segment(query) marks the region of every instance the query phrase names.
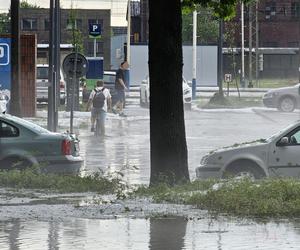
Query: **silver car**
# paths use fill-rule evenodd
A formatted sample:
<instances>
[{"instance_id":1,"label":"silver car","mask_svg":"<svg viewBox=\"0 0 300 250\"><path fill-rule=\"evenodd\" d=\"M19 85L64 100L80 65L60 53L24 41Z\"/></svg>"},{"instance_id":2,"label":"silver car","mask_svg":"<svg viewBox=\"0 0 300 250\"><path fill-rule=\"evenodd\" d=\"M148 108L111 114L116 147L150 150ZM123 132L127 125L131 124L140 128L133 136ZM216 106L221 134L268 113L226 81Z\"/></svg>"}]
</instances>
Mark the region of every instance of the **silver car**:
<instances>
[{"instance_id":1,"label":"silver car","mask_svg":"<svg viewBox=\"0 0 300 250\"><path fill-rule=\"evenodd\" d=\"M0 169L7 169L15 168L22 169L36 165L46 172L57 173L77 173L80 169L83 161L79 154L79 141L74 135L58 133L53 133L33 123L17 117L5 114L0 114Z\"/></svg>"},{"instance_id":2,"label":"silver car","mask_svg":"<svg viewBox=\"0 0 300 250\"><path fill-rule=\"evenodd\" d=\"M296 85L289 87L279 88L271 90L268 91L263 97L263 102L266 107L276 108L281 111L286 112L292 112L295 108L299 108L300 106L300 101L299 90L300 84L296 84Z\"/></svg>"},{"instance_id":3,"label":"silver car","mask_svg":"<svg viewBox=\"0 0 300 250\"><path fill-rule=\"evenodd\" d=\"M196 174L198 178L224 178L228 176L247 176L251 178L258 179L264 177L276 177L280 176L289 177L300 177L300 159L299 155L300 149L300 122L298 122L289 126L285 129L272 136L266 140L262 139L249 143L245 143L217 150L203 157L199 166L196 170Z\"/></svg>"},{"instance_id":4,"label":"silver car","mask_svg":"<svg viewBox=\"0 0 300 250\"><path fill-rule=\"evenodd\" d=\"M149 107L150 88L149 87L149 78L147 75L146 79L141 82L140 87L140 106L143 107ZM188 84L186 80L183 78L182 86L183 90L183 99L184 107L189 110L191 110L192 100L192 92L191 88Z\"/></svg>"},{"instance_id":5,"label":"silver car","mask_svg":"<svg viewBox=\"0 0 300 250\"><path fill-rule=\"evenodd\" d=\"M36 85L36 94L37 102L48 102L48 92L49 82L48 78L49 74L49 68L48 64L38 64L36 70L37 68ZM66 91L65 89L66 85L62 71L61 69L60 71L60 104L63 105L65 104L66 96Z\"/></svg>"}]
</instances>

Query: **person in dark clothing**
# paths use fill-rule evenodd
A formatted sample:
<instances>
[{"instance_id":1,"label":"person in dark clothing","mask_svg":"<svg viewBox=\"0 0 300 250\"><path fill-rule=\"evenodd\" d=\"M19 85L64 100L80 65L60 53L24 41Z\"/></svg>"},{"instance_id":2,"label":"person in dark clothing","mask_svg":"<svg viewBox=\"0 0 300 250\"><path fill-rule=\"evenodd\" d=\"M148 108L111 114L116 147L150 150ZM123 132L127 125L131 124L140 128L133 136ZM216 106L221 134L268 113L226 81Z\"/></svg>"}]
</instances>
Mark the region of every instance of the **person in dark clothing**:
<instances>
[{"instance_id":1,"label":"person in dark clothing","mask_svg":"<svg viewBox=\"0 0 300 250\"><path fill-rule=\"evenodd\" d=\"M125 73L124 73L129 67L129 65L127 61L125 61L121 63L120 67L117 71L116 74L115 87L117 94L117 101L112 110L114 114L115 113L119 113L120 116L126 116L123 111L125 100L125 92L127 89L126 85L125 84Z\"/></svg>"}]
</instances>

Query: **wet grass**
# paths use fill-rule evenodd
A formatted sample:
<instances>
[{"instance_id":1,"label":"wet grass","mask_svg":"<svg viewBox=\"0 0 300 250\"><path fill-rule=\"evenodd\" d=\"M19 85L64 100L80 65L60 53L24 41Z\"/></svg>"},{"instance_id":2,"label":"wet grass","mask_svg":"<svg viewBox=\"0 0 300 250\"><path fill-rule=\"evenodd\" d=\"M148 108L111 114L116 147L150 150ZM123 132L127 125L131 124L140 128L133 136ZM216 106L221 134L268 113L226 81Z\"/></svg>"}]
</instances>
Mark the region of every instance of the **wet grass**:
<instances>
[{"instance_id":1,"label":"wet grass","mask_svg":"<svg viewBox=\"0 0 300 250\"><path fill-rule=\"evenodd\" d=\"M217 180L199 181L195 181L188 185L173 187L169 187L162 185L155 188L147 188L143 187L138 189L135 194L139 196L151 196L155 202L167 202L193 205L201 209L207 210L212 213L219 214L228 214L243 217L296 217L300 216L300 181L295 179L266 179L254 182L246 179L242 180L236 181L233 180L217 182Z\"/></svg>"},{"instance_id":2,"label":"wet grass","mask_svg":"<svg viewBox=\"0 0 300 250\"><path fill-rule=\"evenodd\" d=\"M21 171L17 170L5 171L0 171L0 187L6 187L21 189L42 189L60 192L64 193L75 192L96 192L100 194L108 194L117 193L124 189L124 186L121 181L118 177L106 178L101 175L103 174L97 173L84 177L73 175L67 175L45 174L41 173L35 169L28 169Z\"/></svg>"},{"instance_id":3,"label":"wet grass","mask_svg":"<svg viewBox=\"0 0 300 250\"><path fill-rule=\"evenodd\" d=\"M233 96L229 96L224 98L224 101L214 100L213 98L204 100L202 99L199 100L198 105L199 108L211 109L222 108L231 108L233 109L251 107L263 107L262 98L252 97L241 97L241 98Z\"/></svg>"}]
</instances>

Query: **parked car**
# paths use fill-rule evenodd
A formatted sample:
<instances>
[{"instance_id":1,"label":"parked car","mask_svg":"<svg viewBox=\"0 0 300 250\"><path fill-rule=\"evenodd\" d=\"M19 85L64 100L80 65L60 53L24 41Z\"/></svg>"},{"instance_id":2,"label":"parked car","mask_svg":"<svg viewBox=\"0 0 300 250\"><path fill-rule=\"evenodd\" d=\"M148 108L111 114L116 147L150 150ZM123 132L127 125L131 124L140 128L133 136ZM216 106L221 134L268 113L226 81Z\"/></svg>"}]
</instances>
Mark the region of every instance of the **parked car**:
<instances>
[{"instance_id":1,"label":"parked car","mask_svg":"<svg viewBox=\"0 0 300 250\"><path fill-rule=\"evenodd\" d=\"M251 143L247 143L217 150L203 157L200 164L200 167L196 168L196 174L198 178L224 178L230 176L248 176L257 179L264 177L280 176L285 177L300 177L300 159L299 155L300 149L300 122L298 122L289 126L285 129L277 133L266 140L262 139Z\"/></svg>"},{"instance_id":2,"label":"parked car","mask_svg":"<svg viewBox=\"0 0 300 250\"><path fill-rule=\"evenodd\" d=\"M37 64L37 69L36 67L37 72L36 81L36 92L37 102L48 102L48 92L49 82L48 78L49 74L49 65L47 64ZM60 70L60 104L64 106L66 99L66 89L65 91L66 84L64 78L64 76L62 70Z\"/></svg>"},{"instance_id":3,"label":"parked car","mask_svg":"<svg viewBox=\"0 0 300 250\"><path fill-rule=\"evenodd\" d=\"M21 169L35 165L40 166L45 172L58 173L75 173L79 171L83 161L79 154L79 142L76 136L66 133L53 133L35 124L20 118L6 114L0 114L0 140L1 144L0 157L0 168L3 169L22 168Z\"/></svg>"},{"instance_id":4,"label":"parked car","mask_svg":"<svg viewBox=\"0 0 300 250\"><path fill-rule=\"evenodd\" d=\"M140 106L143 107L149 107L149 99L150 95L149 82L149 77L147 76L145 80L143 80L140 86ZM191 88L188 84L186 80L183 78L182 86L183 88L183 100L185 108L190 110L191 109L192 97L192 92Z\"/></svg>"},{"instance_id":5,"label":"parked car","mask_svg":"<svg viewBox=\"0 0 300 250\"><path fill-rule=\"evenodd\" d=\"M108 88L112 97L112 105L114 105L116 103L117 99L117 94L115 89L115 85L116 73L115 71L104 71L103 78L104 83L104 87Z\"/></svg>"},{"instance_id":6,"label":"parked car","mask_svg":"<svg viewBox=\"0 0 300 250\"><path fill-rule=\"evenodd\" d=\"M289 87L279 88L271 90L268 91L263 97L263 102L266 107L269 107L276 108L281 111L286 112L292 112L295 108L299 108L300 106L300 101L299 90L300 84L296 84L296 85Z\"/></svg>"}]
</instances>

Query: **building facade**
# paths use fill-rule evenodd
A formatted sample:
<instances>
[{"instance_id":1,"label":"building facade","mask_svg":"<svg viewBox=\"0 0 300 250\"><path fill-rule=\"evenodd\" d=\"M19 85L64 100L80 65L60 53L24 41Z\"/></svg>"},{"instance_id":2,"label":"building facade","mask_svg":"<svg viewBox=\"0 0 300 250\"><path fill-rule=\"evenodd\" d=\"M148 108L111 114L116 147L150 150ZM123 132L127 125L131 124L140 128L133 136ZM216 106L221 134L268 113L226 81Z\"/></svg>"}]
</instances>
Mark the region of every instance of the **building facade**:
<instances>
[{"instance_id":1,"label":"building facade","mask_svg":"<svg viewBox=\"0 0 300 250\"><path fill-rule=\"evenodd\" d=\"M82 38L83 54L88 57L92 57L94 54L94 39L89 38L89 24L101 24L102 35L100 39L97 39L96 48L96 57L104 57L104 69L108 70L111 66L111 58L110 60L111 52L111 23L110 10L102 10L80 9L73 10L69 9L61 9L61 44L72 44L72 26L71 11L73 11L75 27L79 32ZM49 18L50 16L49 9L38 8L34 9L20 9L20 20L21 24L20 27L22 33L37 33L37 44L49 44L49 37L50 23Z\"/></svg>"}]
</instances>

